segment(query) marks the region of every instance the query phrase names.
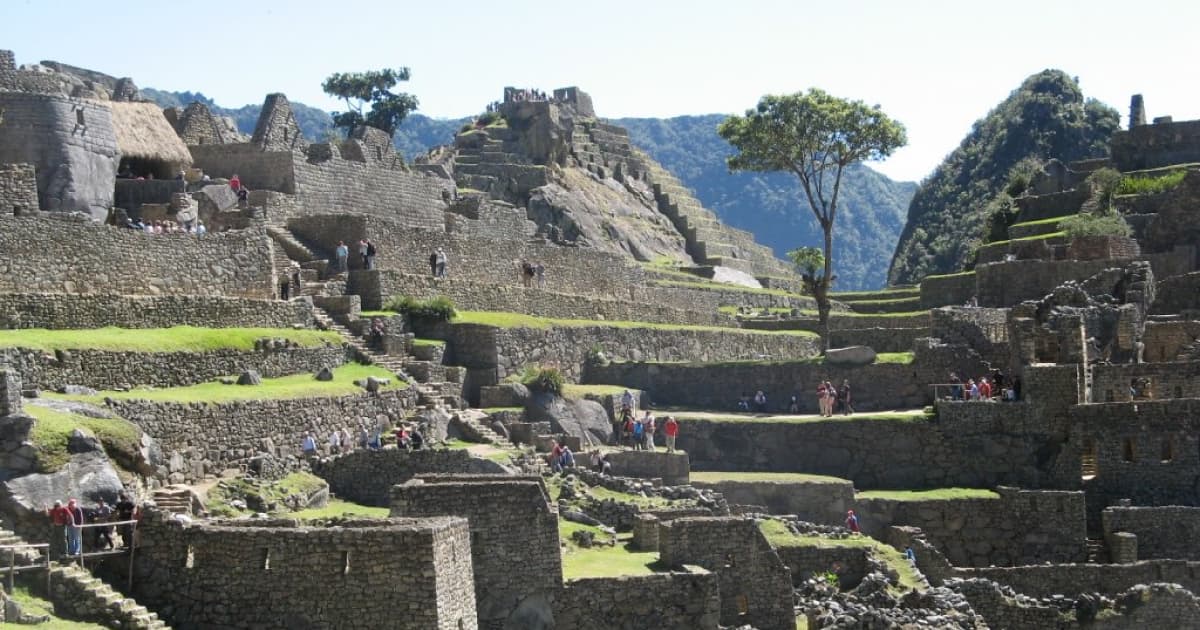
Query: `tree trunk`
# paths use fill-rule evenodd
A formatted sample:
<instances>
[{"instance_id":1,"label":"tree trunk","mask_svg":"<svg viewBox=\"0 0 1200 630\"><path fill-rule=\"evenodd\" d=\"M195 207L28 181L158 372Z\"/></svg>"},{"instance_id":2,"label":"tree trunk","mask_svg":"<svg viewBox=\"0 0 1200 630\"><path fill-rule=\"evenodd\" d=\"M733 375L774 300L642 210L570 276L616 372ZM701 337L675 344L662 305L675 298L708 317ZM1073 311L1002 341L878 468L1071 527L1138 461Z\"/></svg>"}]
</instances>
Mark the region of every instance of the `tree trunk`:
<instances>
[{"instance_id":1,"label":"tree trunk","mask_svg":"<svg viewBox=\"0 0 1200 630\"><path fill-rule=\"evenodd\" d=\"M824 241L824 265L823 276L817 284L817 289L815 293L818 309L818 323L821 337L822 352L829 349L829 317L831 308L829 294L831 286L832 258L832 222L822 222Z\"/></svg>"}]
</instances>

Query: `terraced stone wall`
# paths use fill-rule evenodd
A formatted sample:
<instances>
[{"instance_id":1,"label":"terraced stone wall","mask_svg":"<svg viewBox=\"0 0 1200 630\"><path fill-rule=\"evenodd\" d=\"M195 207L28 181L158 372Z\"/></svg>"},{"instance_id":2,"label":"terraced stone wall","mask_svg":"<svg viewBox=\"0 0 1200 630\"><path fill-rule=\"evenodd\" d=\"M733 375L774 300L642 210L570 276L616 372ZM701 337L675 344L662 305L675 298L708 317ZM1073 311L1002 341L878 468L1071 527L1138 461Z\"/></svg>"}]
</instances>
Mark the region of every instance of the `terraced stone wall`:
<instances>
[{"instance_id":1,"label":"terraced stone wall","mask_svg":"<svg viewBox=\"0 0 1200 630\"><path fill-rule=\"evenodd\" d=\"M262 228L209 234L202 237L186 234L152 234L82 221L44 217L17 217L0 213L0 293L42 293L155 295L174 294L268 299L274 295L272 244Z\"/></svg>"},{"instance_id":2,"label":"terraced stone wall","mask_svg":"<svg viewBox=\"0 0 1200 630\"><path fill-rule=\"evenodd\" d=\"M690 483L696 487L711 489L721 493L729 504L741 506L760 506L770 513L796 515L803 521L831 525L842 525L846 516L846 510L853 507L854 489L852 482L844 480L784 480L750 480L728 479L718 481L694 480Z\"/></svg>"},{"instance_id":3,"label":"terraced stone wall","mask_svg":"<svg viewBox=\"0 0 1200 630\"><path fill-rule=\"evenodd\" d=\"M1155 299L1151 309L1152 314L1173 314L1188 311L1200 311L1200 271L1164 278L1156 283L1155 292Z\"/></svg>"},{"instance_id":4,"label":"terraced stone wall","mask_svg":"<svg viewBox=\"0 0 1200 630\"><path fill-rule=\"evenodd\" d=\"M260 350L246 351L228 349L203 352L131 352L92 350L62 350L51 353L23 348L0 349L1 354L30 387L54 390L66 385L78 385L98 389L127 389L138 386L173 387L196 384L253 369L265 377L275 377L301 373L314 373L324 367L336 368L347 361L347 350L342 344L308 348L287 346L282 341L277 345L264 343Z\"/></svg>"},{"instance_id":5,"label":"terraced stone wall","mask_svg":"<svg viewBox=\"0 0 1200 630\"><path fill-rule=\"evenodd\" d=\"M170 624L181 627L256 627L260 628L343 627L456 630L477 628L468 525L464 518L446 517L436 518L342 521L336 527L300 526L293 520L216 521L183 525L161 512L148 513L138 526L141 544L135 558L134 597L164 615ZM403 602L380 603L377 590L383 583L403 594Z\"/></svg>"},{"instance_id":6,"label":"terraced stone wall","mask_svg":"<svg viewBox=\"0 0 1200 630\"><path fill-rule=\"evenodd\" d=\"M1161 559L1188 560L1200 560L1200 549L1196 548L1194 541L1200 536L1200 508L1183 506L1141 507L1110 506L1102 511L1103 530L1107 536L1119 532L1134 534L1137 538L1137 560Z\"/></svg>"},{"instance_id":7,"label":"terraced stone wall","mask_svg":"<svg viewBox=\"0 0 1200 630\"><path fill-rule=\"evenodd\" d=\"M976 273L966 273L937 276L928 276L920 282L920 303L922 308L935 308L945 306L961 306L977 296Z\"/></svg>"},{"instance_id":8,"label":"terraced stone wall","mask_svg":"<svg viewBox=\"0 0 1200 630\"><path fill-rule=\"evenodd\" d=\"M1177 164L1200 162L1200 121L1169 122L1135 126L1127 130L1117 130L1109 143L1113 161L1119 171L1128 171L1155 168Z\"/></svg>"},{"instance_id":9,"label":"terraced stone wall","mask_svg":"<svg viewBox=\"0 0 1200 630\"><path fill-rule=\"evenodd\" d=\"M678 572L608 578L582 578L568 581L555 599L554 619L557 627L579 630L608 630L612 628L686 628L700 630L716 630L719 624L720 606L717 575L701 570L693 572Z\"/></svg>"},{"instance_id":10,"label":"terraced stone wall","mask_svg":"<svg viewBox=\"0 0 1200 630\"><path fill-rule=\"evenodd\" d=\"M21 214L37 212L39 208L35 170L32 164L0 164L0 213L7 214Z\"/></svg>"},{"instance_id":11,"label":"terraced stone wall","mask_svg":"<svg viewBox=\"0 0 1200 630\"><path fill-rule=\"evenodd\" d=\"M1147 321L1143 338L1144 348L1143 356L1146 361L1172 361L1186 348L1200 337L1200 320L1176 320L1172 321Z\"/></svg>"},{"instance_id":12,"label":"terraced stone wall","mask_svg":"<svg viewBox=\"0 0 1200 630\"><path fill-rule=\"evenodd\" d=\"M508 474L504 468L495 462L471 456L466 450L435 450L409 451L388 449L384 450L358 450L338 457L312 462L312 472L329 483L331 492L343 499L366 505L387 506L389 502L389 493L392 487L406 482L420 475L439 474Z\"/></svg>"},{"instance_id":13,"label":"terraced stone wall","mask_svg":"<svg viewBox=\"0 0 1200 630\"><path fill-rule=\"evenodd\" d=\"M954 570L955 577L988 579L1012 588L1018 592L1035 597L1050 597L1056 595L1074 598L1083 593L1099 593L1111 596L1139 584L1174 583L1194 592L1200 587L1200 562L1180 560L1151 560L1127 564L1107 564L1087 563L1036 565L1013 567L994 567L960 568Z\"/></svg>"},{"instance_id":14,"label":"terraced stone wall","mask_svg":"<svg viewBox=\"0 0 1200 630\"><path fill-rule=\"evenodd\" d=\"M1200 398L1200 362L1179 362L1130 364L1098 364L1092 367L1091 402L1115 402L1132 400L1130 390L1131 379L1149 380L1149 392L1143 385L1139 385L1140 395L1159 399L1182 398Z\"/></svg>"},{"instance_id":15,"label":"terraced stone wall","mask_svg":"<svg viewBox=\"0 0 1200 630\"><path fill-rule=\"evenodd\" d=\"M162 328L176 326L191 326L216 328L237 327L289 328L296 326L311 328L315 324L311 299L301 299L288 301L184 295L138 296L111 294L66 294L0 293L0 329L46 328L51 329L81 329L113 326L124 328Z\"/></svg>"},{"instance_id":16,"label":"terraced stone wall","mask_svg":"<svg viewBox=\"0 0 1200 630\"><path fill-rule=\"evenodd\" d=\"M1026 260L1011 261L982 264L976 267L977 292L979 305L985 307L1010 307L1022 301L1039 299L1051 293L1056 287L1069 280L1082 280L1111 267L1123 267L1124 263L1102 260L1075 261Z\"/></svg>"},{"instance_id":17,"label":"terraced stone wall","mask_svg":"<svg viewBox=\"0 0 1200 630\"><path fill-rule=\"evenodd\" d=\"M875 328L855 328L835 330L830 332L830 347L835 348L857 345L869 346L877 352L908 352L913 350L916 339L930 336L930 328Z\"/></svg>"}]
</instances>

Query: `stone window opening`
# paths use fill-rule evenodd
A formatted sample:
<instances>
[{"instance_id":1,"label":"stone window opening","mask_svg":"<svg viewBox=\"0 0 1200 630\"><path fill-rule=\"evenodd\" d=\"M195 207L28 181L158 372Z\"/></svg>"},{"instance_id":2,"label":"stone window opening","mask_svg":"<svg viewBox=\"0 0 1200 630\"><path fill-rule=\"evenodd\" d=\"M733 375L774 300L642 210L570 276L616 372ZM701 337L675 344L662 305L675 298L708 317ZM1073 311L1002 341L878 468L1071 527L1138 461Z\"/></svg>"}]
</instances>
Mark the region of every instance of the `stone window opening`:
<instances>
[{"instance_id":1,"label":"stone window opening","mask_svg":"<svg viewBox=\"0 0 1200 630\"><path fill-rule=\"evenodd\" d=\"M1136 452L1134 439L1127 437L1123 441L1122 455L1123 461L1127 463L1133 463L1136 459Z\"/></svg>"},{"instance_id":2,"label":"stone window opening","mask_svg":"<svg viewBox=\"0 0 1200 630\"><path fill-rule=\"evenodd\" d=\"M186 549L185 564L185 569L195 569L195 561L194 546L188 545Z\"/></svg>"},{"instance_id":3,"label":"stone window opening","mask_svg":"<svg viewBox=\"0 0 1200 630\"><path fill-rule=\"evenodd\" d=\"M75 110L77 122L77 126L86 127L86 124L84 110L83 108L76 108Z\"/></svg>"},{"instance_id":4,"label":"stone window opening","mask_svg":"<svg viewBox=\"0 0 1200 630\"><path fill-rule=\"evenodd\" d=\"M1175 458L1175 446L1173 436L1166 436L1162 439L1161 450L1161 463L1170 463Z\"/></svg>"},{"instance_id":5,"label":"stone window opening","mask_svg":"<svg viewBox=\"0 0 1200 630\"><path fill-rule=\"evenodd\" d=\"M727 554L725 559L725 563L727 567L732 567L736 566L736 562L733 554Z\"/></svg>"},{"instance_id":6,"label":"stone window opening","mask_svg":"<svg viewBox=\"0 0 1200 630\"><path fill-rule=\"evenodd\" d=\"M346 550L342 552L342 576L349 575L350 571L350 552Z\"/></svg>"},{"instance_id":7,"label":"stone window opening","mask_svg":"<svg viewBox=\"0 0 1200 630\"><path fill-rule=\"evenodd\" d=\"M262 567L265 572L271 570L271 555L270 548L262 548Z\"/></svg>"},{"instance_id":8,"label":"stone window opening","mask_svg":"<svg viewBox=\"0 0 1200 630\"><path fill-rule=\"evenodd\" d=\"M1094 438L1086 438L1084 442L1081 454L1081 479L1086 481L1094 478L1098 476L1098 448Z\"/></svg>"},{"instance_id":9,"label":"stone window opening","mask_svg":"<svg viewBox=\"0 0 1200 630\"><path fill-rule=\"evenodd\" d=\"M739 617L740 616L745 616L749 614L748 596L744 594L739 594L736 598L736 604Z\"/></svg>"}]
</instances>

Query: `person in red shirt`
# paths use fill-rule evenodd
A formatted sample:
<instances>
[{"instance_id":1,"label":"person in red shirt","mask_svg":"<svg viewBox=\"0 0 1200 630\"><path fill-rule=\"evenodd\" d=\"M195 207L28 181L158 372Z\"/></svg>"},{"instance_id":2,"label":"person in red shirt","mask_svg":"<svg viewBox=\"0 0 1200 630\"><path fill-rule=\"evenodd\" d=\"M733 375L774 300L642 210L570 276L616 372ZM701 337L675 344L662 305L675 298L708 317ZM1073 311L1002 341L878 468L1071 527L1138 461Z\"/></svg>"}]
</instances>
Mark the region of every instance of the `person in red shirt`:
<instances>
[{"instance_id":1,"label":"person in red shirt","mask_svg":"<svg viewBox=\"0 0 1200 630\"><path fill-rule=\"evenodd\" d=\"M46 511L52 523L53 529L53 533L50 539L55 557L61 555L66 548L66 526L71 524L71 516L61 501L55 501L54 506Z\"/></svg>"},{"instance_id":2,"label":"person in red shirt","mask_svg":"<svg viewBox=\"0 0 1200 630\"><path fill-rule=\"evenodd\" d=\"M858 519L853 510L848 510L848 515L845 521L845 525L851 532L856 534L861 532Z\"/></svg>"},{"instance_id":3,"label":"person in red shirt","mask_svg":"<svg viewBox=\"0 0 1200 630\"><path fill-rule=\"evenodd\" d=\"M664 426L664 432L666 439L667 451L671 453L675 452L675 443L678 432L678 421L672 416L667 416Z\"/></svg>"},{"instance_id":4,"label":"person in red shirt","mask_svg":"<svg viewBox=\"0 0 1200 630\"><path fill-rule=\"evenodd\" d=\"M236 193L241 190L241 185L240 178L236 173L229 179L229 185L234 192Z\"/></svg>"}]
</instances>

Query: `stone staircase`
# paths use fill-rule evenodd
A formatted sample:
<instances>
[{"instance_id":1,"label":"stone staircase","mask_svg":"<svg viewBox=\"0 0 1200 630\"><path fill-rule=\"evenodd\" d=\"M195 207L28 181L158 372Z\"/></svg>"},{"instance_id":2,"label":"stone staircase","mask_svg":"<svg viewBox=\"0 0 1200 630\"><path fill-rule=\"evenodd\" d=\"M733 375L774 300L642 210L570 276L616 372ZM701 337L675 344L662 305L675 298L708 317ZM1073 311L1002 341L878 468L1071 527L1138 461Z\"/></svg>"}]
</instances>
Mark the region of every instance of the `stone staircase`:
<instances>
[{"instance_id":1,"label":"stone staircase","mask_svg":"<svg viewBox=\"0 0 1200 630\"><path fill-rule=\"evenodd\" d=\"M152 498L157 507L172 513L191 515L195 514L195 500L193 491L186 486L173 485L161 487L153 491Z\"/></svg>"},{"instance_id":2,"label":"stone staircase","mask_svg":"<svg viewBox=\"0 0 1200 630\"><path fill-rule=\"evenodd\" d=\"M1106 563L1110 562L1110 558L1105 539L1102 537L1094 538L1090 537L1086 539L1087 563Z\"/></svg>"},{"instance_id":3,"label":"stone staircase","mask_svg":"<svg viewBox=\"0 0 1200 630\"><path fill-rule=\"evenodd\" d=\"M51 569L51 599L55 604L56 611L63 611L67 617L103 621L104 626L126 630L152 630L170 628L155 613L115 590L83 568L70 564L53 563Z\"/></svg>"},{"instance_id":4,"label":"stone staircase","mask_svg":"<svg viewBox=\"0 0 1200 630\"><path fill-rule=\"evenodd\" d=\"M472 132L483 136L468 142L458 142L453 162L455 183L460 188L475 190L485 193L491 198L516 203L528 197L529 191L548 183L545 166L534 164L514 143L514 134L506 126L494 126Z\"/></svg>"},{"instance_id":5,"label":"stone staircase","mask_svg":"<svg viewBox=\"0 0 1200 630\"><path fill-rule=\"evenodd\" d=\"M506 437L492 429L486 419L491 417L479 410L466 409L459 412L459 419L476 438L499 448L511 449L519 448Z\"/></svg>"}]
</instances>

